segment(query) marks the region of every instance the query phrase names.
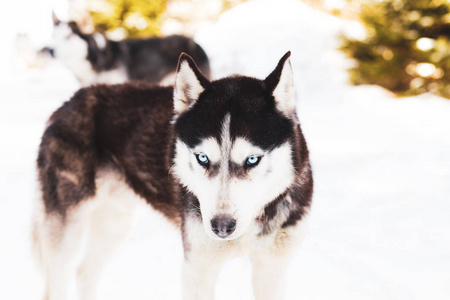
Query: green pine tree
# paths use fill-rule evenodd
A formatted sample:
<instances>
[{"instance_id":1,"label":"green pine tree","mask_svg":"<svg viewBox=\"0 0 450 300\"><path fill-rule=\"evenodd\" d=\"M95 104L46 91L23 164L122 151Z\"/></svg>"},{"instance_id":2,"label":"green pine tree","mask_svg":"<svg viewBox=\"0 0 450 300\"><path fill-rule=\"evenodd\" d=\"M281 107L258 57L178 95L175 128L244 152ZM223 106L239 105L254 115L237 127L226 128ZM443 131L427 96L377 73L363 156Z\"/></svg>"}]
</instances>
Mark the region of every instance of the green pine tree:
<instances>
[{"instance_id":1,"label":"green pine tree","mask_svg":"<svg viewBox=\"0 0 450 300\"><path fill-rule=\"evenodd\" d=\"M367 30L368 36L363 41L349 39L344 36L341 48L350 58L356 59L356 65L350 69L350 79L353 84L376 84L388 89L401 96L410 95L415 95L426 92L432 92L450 99L450 2L446 0L385 0L371 2L362 6L360 17Z\"/></svg>"}]
</instances>

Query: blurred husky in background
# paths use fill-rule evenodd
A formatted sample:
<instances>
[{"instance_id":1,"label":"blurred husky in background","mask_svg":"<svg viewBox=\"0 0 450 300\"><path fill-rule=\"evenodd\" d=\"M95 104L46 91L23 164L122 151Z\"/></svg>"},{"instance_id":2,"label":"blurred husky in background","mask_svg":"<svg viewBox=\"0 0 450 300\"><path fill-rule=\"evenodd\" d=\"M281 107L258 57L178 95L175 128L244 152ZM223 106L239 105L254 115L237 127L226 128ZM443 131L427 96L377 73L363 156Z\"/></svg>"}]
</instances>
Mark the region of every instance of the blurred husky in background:
<instances>
[{"instance_id":1,"label":"blurred husky in background","mask_svg":"<svg viewBox=\"0 0 450 300\"><path fill-rule=\"evenodd\" d=\"M196 60L200 69L206 77L210 78L210 69L208 57L202 48L191 39L183 36L175 35L160 38L134 39L119 41L113 41L106 38L103 34L96 32L89 34L82 33L76 22L62 22L52 13L54 27L52 47L45 47L41 52L49 54L64 63L74 74L82 86L86 86L96 83L105 83L109 84L122 83L128 80L143 80L153 83L173 85L177 59L182 52L187 53Z\"/></svg>"},{"instance_id":2,"label":"blurred husky in background","mask_svg":"<svg viewBox=\"0 0 450 300\"><path fill-rule=\"evenodd\" d=\"M37 162L40 184L40 195L34 225L34 243L47 278L46 300L65 300L74 295L81 299L94 299L101 273L111 254L129 234L136 211L141 203L147 203L180 229L184 247L183 296L185 300L213 300L216 277L224 261L237 255L250 255L253 267L253 287L256 300L282 300L286 270L302 236L312 197L313 181L307 145L296 114L292 69L289 60L290 53L286 53L272 73L263 80L238 75L211 82L204 76L190 57L183 53L179 59L174 87L159 87L143 82L132 82L114 86L98 85L82 89L52 115L42 138Z\"/></svg>"}]
</instances>

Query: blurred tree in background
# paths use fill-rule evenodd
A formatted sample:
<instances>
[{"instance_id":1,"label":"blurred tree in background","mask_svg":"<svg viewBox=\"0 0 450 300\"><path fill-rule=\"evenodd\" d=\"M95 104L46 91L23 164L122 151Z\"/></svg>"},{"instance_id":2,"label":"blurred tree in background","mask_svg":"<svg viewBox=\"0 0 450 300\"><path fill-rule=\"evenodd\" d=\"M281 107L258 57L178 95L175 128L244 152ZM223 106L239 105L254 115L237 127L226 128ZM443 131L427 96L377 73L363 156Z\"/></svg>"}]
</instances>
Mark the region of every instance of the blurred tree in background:
<instances>
[{"instance_id":1,"label":"blurred tree in background","mask_svg":"<svg viewBox=\"0 0 450 300\"><path fill-rule=\"evenodd\" d=\"M95 29L102 32L107 32L118 39L127 38L135 38L159 35L162 22L162 15L166 10L167 0L106 0L102 1L92 1L89 10Z\"/></svg>"},{"instance_id":2,"label":"blurred tree in background","mask_svg":"<svg viewBox=\"0 0 450 300\"><path fill-rule=\"evenodd\" d=\"M383 1L373 1L362 5L360 17L367 31L367 37L363 40L353 40L345 37L341 49L351 58L355 59L356 65L350 70L350 79L353 84L376 84L392 91L399 95L415 95L426 92L432 92L450 99L450 2L446 0L385 0Z\"/></svg>"},{"instance_id":3,"label":"blurred tree in background","mask_svg":"<svg viewBox=\"0 0 450 300\"><path fill-rule=\"evenodd\" d=\"M180 34L192 35L196 30L199 24L211 22L215 21L223 11L227 10L247 0L139 0L86 0L89 13L95 30L106 33L108 37L116 40L120 40L126 38L137 38L173 34L177 33Z\"/></svg>"}]
</instances>

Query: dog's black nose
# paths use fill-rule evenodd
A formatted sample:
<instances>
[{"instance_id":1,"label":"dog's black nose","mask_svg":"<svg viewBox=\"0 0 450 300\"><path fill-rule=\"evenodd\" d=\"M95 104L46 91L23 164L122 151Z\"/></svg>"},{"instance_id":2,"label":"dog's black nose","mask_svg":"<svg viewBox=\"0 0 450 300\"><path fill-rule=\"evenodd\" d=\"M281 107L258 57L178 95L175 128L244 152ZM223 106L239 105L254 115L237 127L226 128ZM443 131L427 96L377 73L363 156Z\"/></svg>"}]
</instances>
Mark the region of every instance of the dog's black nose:
<instances>
[{"instance_id":1,"label":"dog's black nose","mask_svg":"<svg viewBox=\"0 0 450 300\"><path fill-rule=\"evenodd\" d=\"M217 216L211 220L211 227L213 232L218 236L222 238L226 238L234 232L236 228L236 220L233 219L227 216Z\"/></svg>"}]
</instances>

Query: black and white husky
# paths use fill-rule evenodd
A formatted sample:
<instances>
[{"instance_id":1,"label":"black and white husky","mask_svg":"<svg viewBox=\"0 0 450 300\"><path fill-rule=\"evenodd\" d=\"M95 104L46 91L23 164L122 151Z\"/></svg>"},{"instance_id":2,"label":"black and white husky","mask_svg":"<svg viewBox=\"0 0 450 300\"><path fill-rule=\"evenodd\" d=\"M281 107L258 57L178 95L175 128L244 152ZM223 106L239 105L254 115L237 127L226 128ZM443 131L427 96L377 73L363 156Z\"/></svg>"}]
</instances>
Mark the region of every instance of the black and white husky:
<instances>
[{"instance_id":1,"label":"black and white husky","mask_svg":"<svg viewBox=\"0 0 450 300\"><path fill-rule=\"evenodd\" d=\"M292 72L288 52L269 76L263 80L242 76L235 76L209 82L189 56L183 53L179 59L174 87L153 87L143 82L109 86L100 85L82 89L52 115L42 139L37 160L41 197L37 207L34 231L35 246L47 278L47 300L63 300L76 295L77 299L94 299L100 274L109 256L129 233L134 214L140 203L147 203L180 229L184 247L183 298L194 300L213 300L215 280L222 263L231 256L249 254L253 265L253 288L256 299L280 300L283 296L284 274L303 232L304 222L311 203L313 184L307 146L296 115Z\"/></svg>"},{"instance_id":2,"label":"black and white husky","mask_svg":"<svg viewBox=\"0 0 450 300\"><path fill-rule=\"evenodd\" d=\"M106 83L111 84L122 83L128 80L143 80L154 83L167 84L173 85L177 59L183 51L195 59L204 75L209 78L210 74L209 60L203 49L190 38L174 35L162 38L136 39L126 40L118 42L110 40L100 33L86 34L81 31L75 22L62 22L53 14L54 31L53 36L53 46L42 49L59 60L71 70L82 86L86 86L97 83Z\"/></svg>"}]
</instances>

